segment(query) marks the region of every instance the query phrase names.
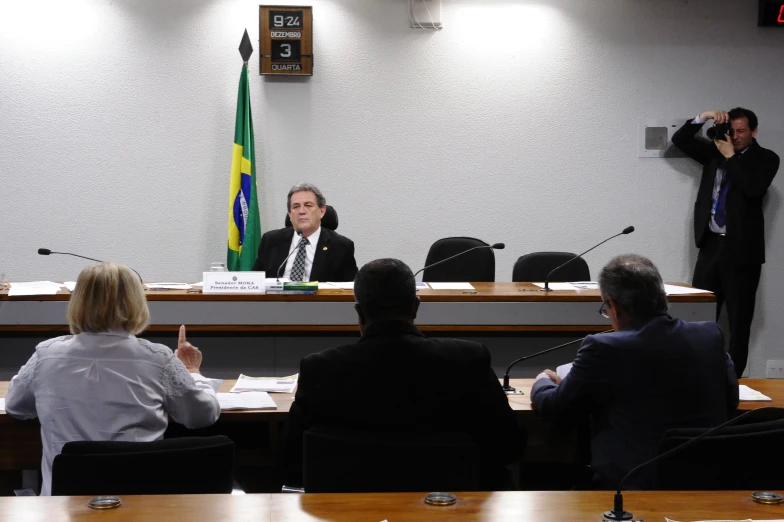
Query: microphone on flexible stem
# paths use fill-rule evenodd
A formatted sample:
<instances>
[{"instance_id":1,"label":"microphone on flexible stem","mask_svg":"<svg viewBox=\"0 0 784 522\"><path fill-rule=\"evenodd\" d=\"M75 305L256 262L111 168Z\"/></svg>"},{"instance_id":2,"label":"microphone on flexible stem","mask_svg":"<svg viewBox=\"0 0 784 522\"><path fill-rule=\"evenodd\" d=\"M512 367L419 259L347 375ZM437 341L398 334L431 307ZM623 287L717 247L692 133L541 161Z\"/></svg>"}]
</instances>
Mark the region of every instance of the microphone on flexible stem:
<instances>
[{"instance_id":1,"label":"microphone on flexible stem","mask_svg":"<svg viewBox=\"0 0 784 522\"><path fill-rule=\"evenodd\" d=\"M287 261L294 252L298 249L299 241L292 249L283 261L279 267L277 271L276 278L279 283L281 271L284 267ZM296 230L296 234L300 237L300 243L302 240L302 230Z\"/></svg>"},{"instance_id":2,"label":"microphone on flexible stem","mask_svg":"<svg viewBox=\"0 0 784 522\"><path fill-rule=\"evenodd\" d=\"M47 256L51 254L69 255L101 263L104 261L72 253L51 251L50 249L40 248L38 250L38 254Z\"/></svg>"},{"instance_id":3,"label":"microphone on flexible stem","mask_svg":"<svg viewBox=\"0 0 784 522\"><path fill-rule=\"evenodd\" d=\"M72 253L51 251L50 249L42 248L38 248L38 254L47 256L53 254L64 255L68 255L97 262L102 264L104 261L97 259L84 256ZM143 285L143 280L140 274L134 268L128 267L136 273Z\"/></svg>"},{"instance_id":4,"label":"microphone on flexible stem","mask_svg":"<svg viewBox=\"0 0 784 522\"><path fill-rule=\"evenodd\" d=\"M675 454L687 448L709 435L724 427L732 425L741 419L753 413L768 410L782 411L784 408L776 407L763 407L748 411L721 424L702 433L696 437L649 460L637 466L628 472L621 480L614 496L614 504L613 509L604 512L603 515L606 519L617 521L631 520L634 517L632 513L624 510L623 503L622 489L625 481L636 471L667 456Z\"/></svg>"},{"instance_id":5,"label":"microphone on flexible stem","mask_svg":"<svg viewBox=\"0 0 784 522\"><path fill-rule=\"evenodd\" d=\"M433 267L460 256L474 250L479 249L485 248L500 249L505 249L505 243L496 243L492 245L482 245L471 248L457 254L424 267L415 273L414 277L425 270Z\"/></svg>"},{"instance_id":6,"label":"microphone on flexible stem","mask_svg":"<svg viewBox=\"0 0 784 522\"><path fill-rule=\"evenodd\" d=\"M596 245L582 253L573 257L566 262L555 268L548 273L545 279L544 284L545 285L542 291L551 291L549 284L549 280L552 275L557 271L566 265L579 258L594 249L608 241L618 236L632 233L635 230L633 226L627 226L622 232L612 236L608 238Z\"/></svg>"},{"instance_id":7,"label":"microphone on flexible stem","mask_svg":"<svg viewBox=\"0 0 784 522\"><path fill-rule=\"evenodd\" d=\"M549 348L539 352L522 357L512 362L508 367L503 377L503 383L502 387L505 392L513 392L517 390L509 385L510 378L509 374L512 367L518 363L561 348L583 341L586 337L582 337L554 347ZM614 330L608 330L600 333L608 333Z\"/></svg>"}]
</instances>

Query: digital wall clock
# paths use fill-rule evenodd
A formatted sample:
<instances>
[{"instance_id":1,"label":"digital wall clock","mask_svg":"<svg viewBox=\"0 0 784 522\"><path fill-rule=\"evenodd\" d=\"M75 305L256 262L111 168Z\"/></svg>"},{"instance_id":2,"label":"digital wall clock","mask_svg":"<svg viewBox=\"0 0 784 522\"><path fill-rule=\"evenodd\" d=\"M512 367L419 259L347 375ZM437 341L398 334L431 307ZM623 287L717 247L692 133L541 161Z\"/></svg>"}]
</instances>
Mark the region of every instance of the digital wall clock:
<instances>
[{"instance_id":1,"label":"digital wall clock","mask_svg":"<svg viewBox=\"0 0 784 522\"><path fill-rule=\"evenodd\" d=\"M312 36L312 6L260 6L259 20L261 45L260 74L265 75L312 75L313 71Z\"/></svg>"}]
</instances>

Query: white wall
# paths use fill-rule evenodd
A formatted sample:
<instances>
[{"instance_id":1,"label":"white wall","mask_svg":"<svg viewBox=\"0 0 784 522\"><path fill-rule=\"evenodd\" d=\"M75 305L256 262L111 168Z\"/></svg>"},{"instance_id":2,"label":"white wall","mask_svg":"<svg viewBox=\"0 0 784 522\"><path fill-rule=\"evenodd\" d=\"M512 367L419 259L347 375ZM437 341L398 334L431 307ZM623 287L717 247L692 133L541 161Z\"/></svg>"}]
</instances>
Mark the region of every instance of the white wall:
<instances>
[{"instance_id":1,"label":"white wall","mask_svg":"<svg viewBox=\"0 0 784 522\"><path fill-rule=\"evenodd\" d=\"M211 261L225 258L230 157L241 59L236 49L246 26L254 44L251 81L263 230L282 226L287 188L298 181L318 184L340 213L340 232L356 241L358 264L380 257L397 256L418 269L435 238L463 234L508 244L497 256L497 280L510 280L513 261L524 252L549 249L579 251L632 223L638 230L587 255L593 274L613 255L631 251L652 257L667 280L690 281L696 253L690 228L699 170L691 160L638 159L638 124L643 117L690 117L703 110L747 106L760 115L759 143L783 154L782 55L784 30L756 28L756 2L701 0L444 0L442 32L408 29L407 0L314 0L315 75L308 79L268 79L258 76L258 2L246 0L173 0L0 1L0 280L74 279L83 263L75 259L36 256L41 246L124 262L140 271L147 280L196 280ZM764 376L765 359L782 357L783 324L776 313L784 307L784 278L780 270L784 244L784 216L780 211L784 175L775 179L767 201L768 264L764 267L752 340L751 375Z\"/></svg>"}]
</instances>

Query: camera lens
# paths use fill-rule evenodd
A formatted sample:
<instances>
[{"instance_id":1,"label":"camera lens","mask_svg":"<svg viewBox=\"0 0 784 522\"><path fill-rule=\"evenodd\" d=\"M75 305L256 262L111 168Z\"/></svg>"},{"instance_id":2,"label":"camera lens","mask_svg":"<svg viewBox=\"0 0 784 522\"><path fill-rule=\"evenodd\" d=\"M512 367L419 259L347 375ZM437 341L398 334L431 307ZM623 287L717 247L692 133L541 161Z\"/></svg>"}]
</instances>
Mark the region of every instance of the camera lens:
<instances>
[{"instance_id":1,"label":"camera lens","mask_svg":"<svg viewBox=\"0 0 784 522\"><path fill-rule=\"evenodd\" d=\"M706 134L709 139L713 140L720 139L725 140L725 135L729 134L731 138L733 134L733 130L729 124L723 123L725 124L719 124L707 129Z\"/></svg>"}]
</instances>

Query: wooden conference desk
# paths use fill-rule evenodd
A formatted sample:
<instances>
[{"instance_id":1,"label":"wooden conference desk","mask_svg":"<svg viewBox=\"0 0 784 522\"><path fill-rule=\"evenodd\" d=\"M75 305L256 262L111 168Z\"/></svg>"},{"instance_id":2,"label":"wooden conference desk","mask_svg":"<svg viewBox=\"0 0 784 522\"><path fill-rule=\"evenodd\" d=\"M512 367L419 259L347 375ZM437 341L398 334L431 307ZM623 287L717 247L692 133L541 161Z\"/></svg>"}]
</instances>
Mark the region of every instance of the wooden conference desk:
<instances>
[{"instance_id":1,"label":"wooden conference desk","mask_svg":"<svg viewBox=\"0 0 784 522\"><path fill-rule=\"evenodd\" d=\"M207 429L212 433L224 433L230 436L238 430L253 432L258 446L244 447L239 440L236 454L238 466L269 467L274 466L279 432L287 417L295 394L271 394L277 406L277 410L223 411L215 426ZM511 407L529 430L528 454L534 456L531 460L540 461L563 460L565 448L573 452L573 436L544 421L531 410L530 391L534 379L511 379L511 384L524 394L508 396ZM40 426L37 420L21 421L12 418L4 411L0 411L0 464L0 470L36 469L40 465L41 453ZM748 379L741 382L770 397L772 402L741 402L737 409L742 412L765 406L784 407L784 380ZM234 384L235 380L225 380L219 391L228 392ZM6 397L9 382L0 382L0 397Z\"/></svg>"},{"instance_id":2,"label":"wooden conference desk","mask_svg":"<svg viewBox=\"0 0 784 522\"><path fill-rule=\"evenodd\" d=\"M122 506L111 510L93 510L87 507L88 497L0 497L0 519L18 522L44 520L48 522L69 521L133 522L180 520L212 522L216 520L239 521L251 520L259 522L296 521L440 521L447 520L476 521L597 522L603 520L602 513L612 507L613 492L559 491L532 492L525 491L456 493L457 504L443 507L425 505L422 493L321 494L257 494L240 496L224 495L190 495L122 496ZM625 508L633 513L636 519L664 522L665 517L680 521L715 519L728 520L750 519L759 520L784 519L784 505L763 505L752 502L748 491L676 492L624 492Z\"/></svg>"},{"instance_id":3,"label":"wooden conference desk","mask_svg":"<svg viewBox=\"0 0 784 522\"><path fill-rule=\"evenodd\" d=\"M422 301L416 323L423 331L440 332L592 332L608 329L609 321L598 314L600 299L598 290L563 291L543 292L531 283L500 282L496 283L472 283L476 291L444 290L422 290L417 293ZM338 332L353 333L357 331L353 292L349 290L320 290L316 295L253 295L205 294L181 291L147 291L151 316L150 332L171 332L184 323L191 332L241 331L246 332ZM0 331L7 334L36 332L45 333L67 332L66 310L70 294L64 289L56 295L8 297L7 290L0 290ZM713 320L715 316L715 296L709 292L669 297L671 315L687 320Z\"/></svg>"}]
</instances>

